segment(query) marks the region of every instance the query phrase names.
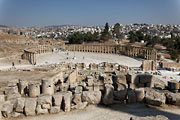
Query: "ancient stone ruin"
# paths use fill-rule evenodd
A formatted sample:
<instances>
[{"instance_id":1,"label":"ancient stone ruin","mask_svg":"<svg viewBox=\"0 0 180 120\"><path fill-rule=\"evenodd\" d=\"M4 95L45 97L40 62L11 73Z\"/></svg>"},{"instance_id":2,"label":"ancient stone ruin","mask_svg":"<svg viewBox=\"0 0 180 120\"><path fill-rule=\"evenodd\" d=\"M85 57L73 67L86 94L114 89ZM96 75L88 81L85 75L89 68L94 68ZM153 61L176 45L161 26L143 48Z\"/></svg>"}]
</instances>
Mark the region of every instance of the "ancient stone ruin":
<instances>
[{"instance_id":1,"label":"ancient stone ruin","mask_svg":"<svg viewBox=\"0 0 180 120\"><path fill-rule=\"evenodd\" d=\"M54 76L41 79L39 82L28 82L24 80L14 80L13 82L9 82L7 87L4 90L3 94L0 95L1 109L0 107L1 112L0 116L6 118L13 117L17 117L23 115L28 116L44 114L51 114L58 113L61 111L68 112L74 109L83 109L90 104L95 105L100 104L109 105L118 103L125 104L139 103L156 106L162 106L166 104L170 104L180 106L180 93L177 92L180 90L180 84L176 80L170 81L167 84L157 78L153 75L157 73L156 71L148 73L146 72L139 73L131 68L117 64L108 63L92 64L88 66L82 63L76 64L72 64L60 64L58 69L58 73ZM133 120L142 120L139 118L130 118ZM153 119L157 119L162 118L158 116Z\"/></svg>"}]
</instances>

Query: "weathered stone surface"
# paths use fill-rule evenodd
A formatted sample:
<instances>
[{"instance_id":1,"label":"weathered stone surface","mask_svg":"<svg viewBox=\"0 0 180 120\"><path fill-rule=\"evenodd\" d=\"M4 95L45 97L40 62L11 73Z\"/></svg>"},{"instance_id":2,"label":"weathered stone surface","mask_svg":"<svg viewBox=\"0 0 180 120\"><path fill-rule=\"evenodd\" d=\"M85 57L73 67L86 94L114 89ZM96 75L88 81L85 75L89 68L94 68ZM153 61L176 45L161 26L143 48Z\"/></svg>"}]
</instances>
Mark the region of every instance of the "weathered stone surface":
<instances>
[{"instance_id":1,"label":"weathered stone surface","mask_svg":"<svg viewBox=\"0 0 180 120\"><path fill-rule=\"evenodd\" d=\"M13 94L8 94L7 96L7 100L14 100L18 98L21 98L21 95L19 93L15 93Z\"/></svg>"},{"instance_id":2,"label":"weathered stone surface","mask_svg":"<svg viewBox=\"0 0 180 120\"><path fill-rule=\"evenodd\" d=\"M74 106L72 106L72 109L76 109L80 110L85 108L88 104L88 102L84 102L80 103Z\"/></svg>"},{"instance_id":3,"label":"weathered stone surface","mask_svg":"<svg viewBox=\"0 0 180 120\"><path fill-rule=\"evenodd\" d=\"M55 93L53 96L53 105L56 106L61 106L62 100L62 93L58 92L59 93Z\"/></svg>"},{"instance_id":4,"label":"weathered stone surface","mask_svg":"<svg viewBox=\"0 0 180 120\"><path fill-rule=\"evenodd\" d=\"M49 104L42 104L41 107L42 105L42 109L50 109L51 107L51 105Z\"/></svg>"},{"instance_id":5,"label":"weathered stone surface","mask_svg":"<svg viewBox=\"0 0 180 120\"><path fill-rule=\"evenodd\" d=\"M41 105L37 105L36 110L36 114L38 115L43 114L47 114L48 113L48 109L42 109Z\"/></svg>"},{"instance_id":6,"label":"weathered stone surface","mask_svg":"<svg viewBox=\"0 0 180 120\"><path fill-rule=\"evenodd\" d=\"M151 75L145 74L141 74L143 75L139 75L140 79L140 83L143 84L152 82L153 78L153 76Z\"/></svg>"},{"instance_id":7,"label":"weathered stone surface","mask_svg":"<svg viewBox=\"0 0 180 120\"><path fill-rule=\"evenodd\" d=\"M168 86L169 90L178 90L179 88L179 82L175 80L171 80L173 81L168 81Z\"/></svg>"},{"instance_id":8,"label":"weathered stone surface","mask_svg":"<svg viewBox=\"0 0 180 120\"><path fill-rule=\"evenodd\" d=\"M156 115L158 116L153 117L155 116L140 117L133 117L129 119L131 120L170 120L166 117L161 115Z\"/></svg>"},{"instance_id":9,"label":"weathered stone surface","mask_svg":"<svg viewBox=\"0 0 180 120\"><path fill-rule=\"evenodd\" d=\"M52 96L50 95L41 95L43 96L39 96L37 100L37 104L39 105L48 104L52 105Z\"/></svg>"},{"instance_id":10,"label":"weathered stone surface","mask_svg":"<svg viewBox=\"0 0 180 120\"><path fill-rule=\"evenodd\" d=\"M146 90L145 99L146 103L152 105L160 106L164 104L165 104L166 100L165 94L153 89L146 89L145 92Z\"/></svg>"},{"instance_id":11,"label":"weathered stone surface","mask_svg":"<svg viewBox=\"0 0 180 120\"><path fill-rule=\"evenodd\" d=\"M69 82L67 83L75 83L77 78L78 73L77 70L74 70L68 77L67 81Z\"/></svg>"},{"instance_id":12,"label":"weathered stone surface","mask_svg":"<svg viewBox=\"0 0 180 120\"><path fill-rule=\"evenodd\" d=\"M83 91L82 96L82 101L84 102L88 102L90 104L99 104L101 101L101 97L102 95L100 91Z\"/></svg>"},{"instance_id":13,"label":"weathered stone surface","mask_svg":"<svg viewBox=\"0 0 180 120\"><path fill-rule=\"evenodd\" d=\"M29 84L29 97L36 97L40 95L40 84L38 83L31 83L33 84Z\"/></svg>"},{"instance_id":14,"label":"weathered stone surface","mask_svg":"<svg viewBox=\"0 0 180 120\"><path fill-rule=\"evenodd\" d=\"M82 93L83 89L83 87L81 86L76 86L75 91L74 93L77 94Z\"/></svg>"},{"instance_id":15,"label":"weathered stone surface","mask_svg":"<svg viewBox=\"0 0 180 120\"><path fill-rule=\"evenodd\" d=\"M25 98L19 98L16 100L15 107L15 111L21 113L23 113L25 101Z\"/></svg>"},{"instance_id":16,"label":"weathered stone surface","mask_svg":"<svg viewBox=\"0 0 180 120\"><path fill-rule=\"evenodd\" d=\"M135 90L129 90L128 93L128 103L136 103L136 95L134 91Z\"/></svg>"},{"instance_id":17,"label":"weathered stone surface","mask_svg":"<svg viewBox=\"0 0 180 120\"><path fill-rule=\"evenodd\" d=\"M136 101L138 102L142 102L143 101L145 96L144 89L145 88L137 88L139 89L135 89L136 97Z\"/></svg>"},{"instance_id":18,"label":"weathered stone surface","mask_svg":"<svg viewBox=\"0 0 180 120\"><path fill-rule=\"evenodd\" d=\"M72 101L73 103L77 105L78 104L82 102L81 95L83 94L74 94Z\"/></svg>"},{"instance_id":19,"label":"weathered stone surface","mask_svg":"<svg viewBox=\"0 0 180 120\"><path fill-rule=\"evenodd\" d=\"M116 91L119 91L124 90L128 88L128 84L127 84L118 83L114 86Z\"/></svg>"},{"instance_id":20,"label":"weathered stone surface","mask_svg":"<svg viewBox=\"0 0 180 120\"><path fill-rule=\"evenodd\" d=\"M26 98L25 103L25 111L24 111L26 116L33 115L35 115L36 114L35 109L36 111L37 99L38 98Z\"/></svg>"},{"instance_id":21,"label":"weathered stone surface","mask_svg":"<svg viewBox=\"0 0 180 120\"><path fill-rule=\"evenodd\" d=\"M103 103L106 105L113 104L114 98L113 94L114 92L114 87L112 85L108 84L106 84L105 87L105 92L103 98Z\"/></svg>"},{"instance_id":22,"label":"weathered stone surface","mask_svg":"<svg viewBox=\"0 0 180 120\"><path fill-rule=\"evenodd\" d=\"M63 83L60 87L60 91L63 92L67 92L69 88L69 84L67 83Z\"/></svg>"},{"instance_id":23,"label":"weathered stone surface","mask_svg":"<svg viewBox=\"0 0 180 120\"><path fill-rule=\"evenodd\" d=\"M180 106L180 93L177 93L167 92L165 93L166 99L168 104L177 105L175 106Z\"/></svg>"},{"instance_id":24,"label":"weathered stone surface","mask_svg":"<svg viewBox=\"0 0 180 120\"><path fill-rule=\"evenodd\" d=\"M127 99L127 88L126 90L116 91L114 91L114 97L116 100L123 101Z\"/></svg>"},{"instance_id":25,"label":"weathered stone surface","mask_svg":"<svg viewBox=\"0 0 180 120\"><path fill-rule=\"evenodd\" d=\"M0 102L4 102L5 101L5 97L2 93L2 95L0 95Z\"/></svg>"},{"instance_id":26,"label":"weathered stone surface","mask_svg":"<svg viewBox=\"0 0 180 120\"><path fill-rule=\"evenodd\" d=\"M120 75L113 76L113 82L116 83L127 84L126 76L123 74L118 74Z\"/></svg>"},{"instance_id":27,"label":"weathered stone surface","mask_svg":"<svg viewBox=\"0 0 180 120\"><path fill-rule=\"evenodd\" d=\"M63 99L62 104L62 108L65 112L69 112L71 110L71 106L72 94L71 92L66 92L64 93L63 94Z\"/></svg>"},{"instance_id":28,"label":"weathered stone surface","mask_svg":"<svg viewBox=\"0 0 180 120\"><path fill-rule=\"evenodd\" d=\"M13 104L9 103L11 102L6 101L5 103L4 101L1 112L3 116L3 117L7 118L11 117L11 113L13 112Z\"/></svg>"},{"instance_id":29,"label":"weathered stone surface","mask_svg":"<svg viewBox=\"0 0 180 120\"><path fill-rule=\"evenodd\" d=\"M16 118L24 114L21 114L23 113L14 112L10 115L14 118Z\"/></svg>"},{"instance_id":30,"label":"weathered stone surface","mask_svg":"<svg viewBox=\"0 0 180 120\"><path fill-rule=\"evenodd\" d=\"M42 84L42 94L46 94L53 95L54 93L54 87L53 80L49 78L44 78L41 80Z\"/></svg>"},{"instance_id":31,"label":"weathered stone surface","mask_svg":"<svg viewBox=\"0 0 180 120\"><path fill-rule=\"evenodd\" d=\"M28 93L28 89L27 91L28 87L28 82L24 80L19 80L19 93L22 95L24 95Z\"/></svg>"},{"instance_id":32,"label":"weathered stone surface","mask_svg":"<svg viewBox=\"0 0 180 120\"><path fill-rule=\"evenodd\" d=\"M127 81L128 83L139 84L139 75L132 73L128 73L127 76Z\"/></svg>"},{"instance_id":33,"label":"weathered stone surface","mask_svg":"<svg viewBox=\"0 0 180 120\"><path fill-rule=\"evenodd\" d=\"M136 84L132 83L129 83L128 86L128 88L134 90L136 88Z\"/></svg>"},{"instance_id":34,"label":"weathered stone surface","mask_svg":"<svg viewBox=\"0 0 180 120\"><path fill-rule=\"evenodd\" d=\"M70 83L70 90L76 90L74 89L78 86L77 82L72 82L74 83Z\"/></svg>"},{"instance_id":35,"label":"weathered stone surface","mask_svg":"<svg viewBox=\"0 0 180 120\"><path fill-rule=\"evenodd\" d=\"M16 86L12 86L14 87L6 87L4 91L5 95L14 94L18 93L18 87Z\"/></svg>"},{"instance_id":36,"label":"weathered stone surface","mask_svg":"<svg viewBox=\"0 0 180 120\"><path fill-rule=\"evenodd\" d=\"M52 114L55 114L60 112L60 107L58 106L52 106L50 110L51 115Z\"/></svg>"}]
</instances>

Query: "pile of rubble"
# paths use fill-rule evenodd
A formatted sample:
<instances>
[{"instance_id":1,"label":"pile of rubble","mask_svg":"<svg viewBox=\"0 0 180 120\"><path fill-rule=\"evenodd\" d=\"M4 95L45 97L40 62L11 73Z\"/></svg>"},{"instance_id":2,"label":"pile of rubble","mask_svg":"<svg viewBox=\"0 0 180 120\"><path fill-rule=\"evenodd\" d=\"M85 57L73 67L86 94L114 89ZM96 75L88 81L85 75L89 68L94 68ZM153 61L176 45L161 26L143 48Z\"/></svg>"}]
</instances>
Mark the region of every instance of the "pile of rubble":
<instances>
[{"instance_id":1,"label":"pile of rubble","mask_svg":"<svg viewBox=\"0 0 180 120\"><path fill-rule=\"evenodd\" d=\"M110 105L116 103L122 103L126 104L137 103L145 103L150 105L161 106L165 104L170 104L180 106L180 93L178 93L180 83L173 81L169 81L167 86L163 81L158 82L157 78L150 74L130 72L127 68L118 65L106 63L99 64L101 65L94 64L90 64L88 70L84 64L72 64L62 65L60 72L50 78L44 78L38 83L31 82L29 83L24 80L17 80L13 82L9 82L8 86L4 90L4 94L0 95L0 108L1 112L0 116L5 118L12 117L17 117L21 115L27 115L25 116L34 115L44 114L51 113L57 113L61 111L67 112L76 109L83 109L89 104L95 104L93 105L101 104Z\"/></svg>"}]
</instances>

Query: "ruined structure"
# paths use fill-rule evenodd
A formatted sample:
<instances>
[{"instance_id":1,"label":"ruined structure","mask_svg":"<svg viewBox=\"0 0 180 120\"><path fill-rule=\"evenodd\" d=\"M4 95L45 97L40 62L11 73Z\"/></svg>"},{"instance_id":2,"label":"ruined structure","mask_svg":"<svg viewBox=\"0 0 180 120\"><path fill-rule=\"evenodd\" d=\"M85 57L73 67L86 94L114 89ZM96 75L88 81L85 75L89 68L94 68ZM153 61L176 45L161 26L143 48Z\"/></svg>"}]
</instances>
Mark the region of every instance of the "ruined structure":
<instances>
[{"instance_id":1,"label":"ruined structure","mask_svg":"<svg viewBox=\"0 0 180 120\"><path fill-rule=\"evenodd\" d=\"M142 64L142 70L145 71L152 71L157 70L157 63L155 61L151 60L144 60Z\"/></svg>"},{"instance_id":2,"label":"ruined structure","mask_svg":"<svg viewBox=\"0 0 180 120\"><path fill-rule=\"evenodd\" d=\"M113 104L118 102L127 104L134 103L145 103L151 105L158 106L162 106L165 104L170 104L180 106L180 98L179 94L180 86L179 82L175 81L169 81L167 86L163 81L157 79L152 73L138 73L131 68L117 64L108 63L92 64L86 67L84 64L62 64L53 68L59 71L55 75L48 78L44 78L40 81L35 83L29 83L26 81L21 80L17 80L8 83L8 86L4 90L3 94L0 95L0 101L2 105L0 109L1 113L0 116L6 118L13 117L17 117L23 115L28 116L33 115L37 115L51 113L58 113L61 109L66 112L70 111L74 109L83 109L89 104L103 104L108 105Z\"/></svg>"},{"instance_id":3,"label":"ruined structure","mask_svg":"<svg viewBox=\"0 0 180 120\"><path fill-rule=\"evenodd\" d=\"M148 60L155 60L156 62L157 56L157 51L154 49L145 48L130 46L113 45L66 45L65 49L69 51L73 51L86 52L105 53L110 54L120 54L134 57L138 57Z\"/></svg>"},{"instance_id":4,"label":"ruined structure","mask_svg":"<svg viewBox=\"0 0 180 120\"><path fill-rule=\"evenodd\" d=\"M36 46L36 47L24 50L24 53L22 55L22 59L28 60L30 63L31 64L36 64L36 60L39 54L47 53L48 52L52 52L52 48L53 50L52 46L42 45L38 45L40 46Z\"/></svg>"},{"instance_id":5,"label":"ruined structure","mask_svg":"<svg viewBox=\"0 0 180 120\"><path fill-rule=\"evenodd\" d=\"M130 46L112 45L61 45L63 46L59 46L58 49L66 50L70 51L87 52L101 53L112 54L119 54L126 55L132 57L137 57L142 58L148 60L152 60L156 61L157 57L157 51L154 49L145 48ZM42 45L44 46L38 46L34 48L24 50L24 52L22 56L22 59L28 60L30 63L31 64L35 64L36 62L36 60L39 54L48 53L46 52L51 52L55 49L54 48L53 46L46 46Z\"/></svg>"}]
</instances>

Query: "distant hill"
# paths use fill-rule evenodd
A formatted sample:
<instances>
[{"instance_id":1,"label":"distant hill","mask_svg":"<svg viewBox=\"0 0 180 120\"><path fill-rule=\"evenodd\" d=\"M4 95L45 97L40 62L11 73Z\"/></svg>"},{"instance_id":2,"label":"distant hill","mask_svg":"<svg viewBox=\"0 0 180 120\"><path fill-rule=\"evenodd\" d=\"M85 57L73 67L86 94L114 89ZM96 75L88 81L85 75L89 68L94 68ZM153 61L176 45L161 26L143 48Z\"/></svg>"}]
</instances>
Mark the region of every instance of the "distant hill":
<instances>
[{"instance_id":1,"label":"distant hill","mask_svg":"<svg viewBox=\"0 0 180 120\"><path fill-rule=\"evenodd\" d=\"M9 26L1 25L0 26L1 27L7 27Z\"/></svg>"}]
</instances>

